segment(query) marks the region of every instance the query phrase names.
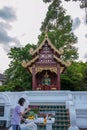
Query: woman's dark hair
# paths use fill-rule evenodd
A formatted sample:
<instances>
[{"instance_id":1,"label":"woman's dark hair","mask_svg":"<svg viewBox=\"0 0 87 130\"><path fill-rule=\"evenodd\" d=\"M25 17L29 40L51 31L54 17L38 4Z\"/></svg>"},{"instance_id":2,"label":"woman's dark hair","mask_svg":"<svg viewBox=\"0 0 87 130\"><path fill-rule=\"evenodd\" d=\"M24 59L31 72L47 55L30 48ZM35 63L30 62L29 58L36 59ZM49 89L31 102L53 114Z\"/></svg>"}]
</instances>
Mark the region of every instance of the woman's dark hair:
<instances>
[{"instance_id":1,"label":"woman's dark hair","mask_svg":"<svg viewBox=\"0 0 87 130\"><path fill-rule=\"evenodd\" d=\"M18 100L18 104L20 104L22 106L25 101L25 99L23 97Z\"/></svg>"}]
</instances>

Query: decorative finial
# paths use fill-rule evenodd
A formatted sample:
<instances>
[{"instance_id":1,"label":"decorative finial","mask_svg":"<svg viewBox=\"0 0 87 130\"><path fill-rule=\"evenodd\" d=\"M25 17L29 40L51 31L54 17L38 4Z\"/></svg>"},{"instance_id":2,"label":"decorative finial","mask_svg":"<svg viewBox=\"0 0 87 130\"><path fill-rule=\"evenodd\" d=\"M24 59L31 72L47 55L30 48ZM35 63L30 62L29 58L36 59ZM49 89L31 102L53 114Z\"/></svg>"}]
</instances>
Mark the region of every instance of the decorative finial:
<instances>
[{"instance_id":1,"label":"decorative finial","mask_svg":"<svg viewBox=\"0 0 87 130\"><path fill-rule=\"evenodd\" d=\"M48 36L47 33L46 33L45 37L47 40Z\"/></svg>"},{"instance_id":2,"label":"decorative finial","mask_svg":"<svg viewBox=\"0 0 87 130\"><path fill-rule=\"evenodd\" d=\"M34 48L30 48L29 52L32 56L34 50L32 49Z\"/></svg>"},{"instance_id":3,"label":"decorative finial","mask_svg":"<svg viewBox=\"0 0 87 130\"><path fill-rule=\"evenodd\" d=\"M68 68L71 64L71 63L68 59L66 63L67 65Z\"/></svg>"},{"instance_id":4,"label":"decorative finial","mask_svg":"<svg viewBox=\"0 0 87 130\"><path fill-rule=\"evenodd\" d=\"M59 48L60 53L63 54L64 52L63 48L61 48L63 47Z\"/></svg>"},{"instance_id":5,"label":"decorative finial","mask_svg":"<svg viewBox=\"0 0 87 130\"><path fill-rule=\"evenodd\" d=\"M21 64L22 64L22 66L26 68L26 61L24 59Z\"/></svg>"}]
</instances>

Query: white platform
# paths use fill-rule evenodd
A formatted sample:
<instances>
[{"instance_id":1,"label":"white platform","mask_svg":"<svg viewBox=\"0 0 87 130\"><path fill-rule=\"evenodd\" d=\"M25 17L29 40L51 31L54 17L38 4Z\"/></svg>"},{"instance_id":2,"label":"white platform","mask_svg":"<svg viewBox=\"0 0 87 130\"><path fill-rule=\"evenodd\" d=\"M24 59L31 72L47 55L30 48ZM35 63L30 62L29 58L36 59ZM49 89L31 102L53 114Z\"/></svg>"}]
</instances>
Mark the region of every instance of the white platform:
<instances>
[{"instance_id":1,"label":"white platform","mask_svg":"<svg viewBox=\"0 0 87 130\"><path fill-rule=\"evenodd\" d=\"M45 104L50 105L61 104L65 104L66 108L69 109L70 115L70 121L73 127L86 128L87 128L87 92L84 91L80 92L82 91L78 92L80 91L73 92L69 91L25 91L23 92L0 92L0 105L4 105L5 107L5 112L3 117L0 117L0 120L7 120L8 124L6 125L9 125L10 119L10 113L12 108L17 104L18 100L20 97L24 97L26 100L26 102L25 107L30 104L33 105L47 105Z\"/></svg>"}]
</instances>

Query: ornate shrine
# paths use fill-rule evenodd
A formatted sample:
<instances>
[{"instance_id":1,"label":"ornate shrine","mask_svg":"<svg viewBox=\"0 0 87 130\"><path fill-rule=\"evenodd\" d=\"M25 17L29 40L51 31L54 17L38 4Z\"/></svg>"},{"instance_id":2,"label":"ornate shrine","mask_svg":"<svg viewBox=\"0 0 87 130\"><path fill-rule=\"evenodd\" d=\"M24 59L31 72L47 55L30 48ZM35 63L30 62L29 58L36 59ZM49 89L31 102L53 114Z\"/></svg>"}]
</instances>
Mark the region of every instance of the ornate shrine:
<instances>
[{"instance_id":1,"label":"ornate shrine","mask_svg":"<svg viewBox=\"0 0 87 130\"><path fill-rule=\"evenodd\" d=\"M63 54L63 50L61 49L57 50L53 45L49 39L47 35L46 35L43 41L38 48L34 51L31 49L30 51L33 56L33 59L31 61L27 62L23 61L22 64L23 67L27 68L30 73L31 71L32 77L32 89L35 90L59 90L61 89L60 84L60 74L64 72L64 71L70 64L70 62L65 62L60 59L61 54Z\"/></svg>"}]
</instances>

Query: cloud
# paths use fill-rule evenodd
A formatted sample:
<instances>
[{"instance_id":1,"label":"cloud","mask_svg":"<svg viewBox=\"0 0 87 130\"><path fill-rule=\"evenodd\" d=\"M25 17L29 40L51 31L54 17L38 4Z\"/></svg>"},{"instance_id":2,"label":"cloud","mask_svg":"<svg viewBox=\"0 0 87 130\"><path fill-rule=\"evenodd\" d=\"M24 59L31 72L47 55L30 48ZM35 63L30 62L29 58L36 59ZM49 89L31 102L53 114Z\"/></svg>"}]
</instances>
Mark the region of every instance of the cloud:
<instances>
[{"instance_id":1,"label":"cloud","mask_svg":"<svg viewBox=\"0 0 87 130\"><path fill-rule=\"evenodd\" d=\"M84 56L85 59L87 59L87 52Z\"/></svg>"},{"instance_id":2,"label":"cloud","mask_svg":"<svg viewBox=\"0 0 87 130\"><path fill-rule=\"evenodd\" d=\"M22 46L18 40L17 39L15 43L12 42L11 44L3 44L2 47L4 51L8 53L9 52L11 48L16 47L22 47Z\"/></svg>"},{"instance_id":3,"label":"cloud","mask_svg":"<svg viewBox=\"0 0 87 130\"><path fill-rule=\"evenodd\" d=\"M15 19L16 21L17 17L15 11L14 12L13 8L9 7L3 7L0 11L0 19L1 17L0 24L0 43L3 47L3 49L7 52L11 49L9 48L16 46L17 47L21 47L20 41L15 37L10 36L8 33L8 31L12 29L12 27L10 23L12 23Z\"/></svg>"},{"instance_id":4,"label":"cloud","mask_svg":"<svg viewBox=\"0 0 87 130\"><path fill-rule=\"evenodd\" d=\"M8 23L0 22L0 43L3 44L1 43L6 44L8 44L12 42L19 44L20 43L16 37L12 37L8 35L8 31L6 30L11 29L11 27Z\"/></svg>"},{"instance_id":5,"label":"cloud","mask_svg":"<svg viewBox=\"0 0 87 130\"><path fill-rule=\"evenodd\" d=\"M16 39L8 35L7 31L5 30L11 26L7 24L7 25L3 23L0 23L0 43L5 43L3 44L8 43L16 41L14 40ZM3 25L3 26L2 27L2 25ZM5 29L5 27L6 27L6 28Z\"/></svg>"},{"instance_id":6,"label":"cloud","mask_svg":"<svg viewBox=\"0 0 87 130\"><path fill-rule=\"evenodd\" d=\"M4 27L6 30L10 30L11 29L11 25L6 22L0 22L0 29L1 31Z\"/></svg>"},{"instance_id":7,"label":"cloud","mask_svg":"<svg viewBox=\"0 0 87 130\"><path fill-rule=\"evenodd\" d=\"M6 6L1 9L0 10L0 17L1 19L11 22L9 21L13 21L17 19L16 14L12 7L8 7Z\"/></svg>"},{"instance_id":8,"label":"cloud","mask_svg":"<svg viewBox=\"0 0 87 130\"><path fill-rule=\"evenodd\" d=\"M87 34L85 34L85 38L87 38Z\"/></svg>"},{"instance_id":9,"label":"cloud","mask_svg":"<svg viewBox=\"0 0 87 130\"><path fill-rule=\"evenodd\" d=\"M80 21L79 17L77 17L73 20L73 24L72 29L73 31L77 29L80 25L81 23L81 19Z\"/></svg>"}]
</instances>

